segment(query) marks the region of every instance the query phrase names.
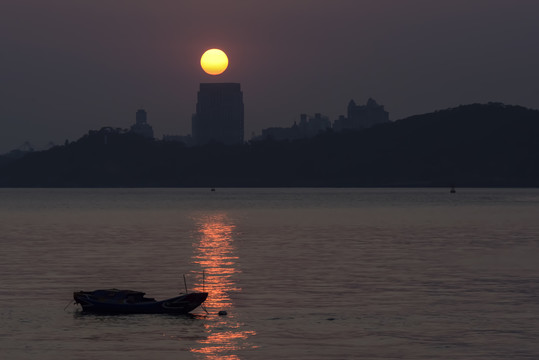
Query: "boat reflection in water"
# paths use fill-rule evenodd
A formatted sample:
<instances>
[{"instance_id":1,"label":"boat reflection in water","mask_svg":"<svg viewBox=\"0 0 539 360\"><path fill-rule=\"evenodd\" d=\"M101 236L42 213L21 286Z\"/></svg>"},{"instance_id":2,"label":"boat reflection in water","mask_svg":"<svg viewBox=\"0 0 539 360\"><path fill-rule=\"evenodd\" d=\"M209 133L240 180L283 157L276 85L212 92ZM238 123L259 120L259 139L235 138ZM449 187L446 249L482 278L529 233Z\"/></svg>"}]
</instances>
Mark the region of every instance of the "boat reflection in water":
<instances>
[{"instance_id":1,"label":"boat reflection in water","mask_svg":"<svg viewBox=\"0 0 539 360\"><path fill-rule=\"evenodd\" d=\"M199 340L200 348L191 349L191 351L203 356L207 359L220 359L235 360L240 358L236 353L240 350L255 348L248 343L248 338L256 334L254 331L242 331L244 324L239 322L234 313L234 304L230 297L230 293L242 291L234 281L235 274L239 273L237 266L238 257L234 243L235 225L225 214L220 213L211 215L205 215L197 218L197 234L198 240L195 244L193 260L204 271L204 277L198 273L196 277L195 291L207 291L209 295L204 305L209 313L204 326L208 336ZM218 316L217 313L223 310L228 311L228 316Z\"/></svg>"}]
</instances>

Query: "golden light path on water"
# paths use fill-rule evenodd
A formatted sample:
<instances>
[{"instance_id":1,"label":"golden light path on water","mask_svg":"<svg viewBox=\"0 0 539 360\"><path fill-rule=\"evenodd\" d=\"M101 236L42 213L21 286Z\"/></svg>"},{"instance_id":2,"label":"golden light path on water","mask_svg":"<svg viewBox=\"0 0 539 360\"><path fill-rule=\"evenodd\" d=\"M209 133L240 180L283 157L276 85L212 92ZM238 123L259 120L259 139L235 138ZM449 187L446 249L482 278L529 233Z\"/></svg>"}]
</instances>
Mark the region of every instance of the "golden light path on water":
<instances>
[{"instance_id":1,"label":"golden light path on water","mask_svg":"<svg viewBox=\"0 0 539 360\"><path fill-rule=\"evenodd\" d=\"M239 350L254 347L247 345L247 339L251 336L256 335L256 332L243 330L244 325L236 320L232 309L234 304L230 297L230 293L243 290L234 282L234 275L239 272L237 263L238 259L234 242L235 226L231 220L223 213L205 215L197 218L197 233L198 241L194 243L195 249L192 262L199 265L205 275L198 274L195 286L196 291L205 291L209 293L205 306L209 313L208 318L204 325L209 336L197 341L202 347L191 349L192 353L203 355L206 359L235 360L241 359L235 352ZM227 310L228 316L218 316L217 313L222 310Z\"/></svg>"}]
</instances>

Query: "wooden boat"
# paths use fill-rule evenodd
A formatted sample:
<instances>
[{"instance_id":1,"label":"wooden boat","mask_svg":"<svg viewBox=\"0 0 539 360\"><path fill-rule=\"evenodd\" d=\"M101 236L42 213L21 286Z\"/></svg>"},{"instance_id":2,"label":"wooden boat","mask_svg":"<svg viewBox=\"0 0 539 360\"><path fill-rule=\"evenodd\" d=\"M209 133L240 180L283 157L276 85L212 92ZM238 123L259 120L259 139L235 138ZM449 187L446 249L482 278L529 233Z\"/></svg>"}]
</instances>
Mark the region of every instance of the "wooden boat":
<instances>
[{"instance_id":1,"label":"wooden boat","mask_svg":"<svg viewBox=\"0 0 539 360\"><path fill-rule=\"evenodd\" d=\"M202 304L208 296L208 292L193 292L160 301L146 297L144 292L128 290L108 289L104 290L84 291L77 291L73 293L75 303L80 304L84 312L119 314L145 314L162 313L185 314L193 310Z\"/></svg>"}]
</instances>

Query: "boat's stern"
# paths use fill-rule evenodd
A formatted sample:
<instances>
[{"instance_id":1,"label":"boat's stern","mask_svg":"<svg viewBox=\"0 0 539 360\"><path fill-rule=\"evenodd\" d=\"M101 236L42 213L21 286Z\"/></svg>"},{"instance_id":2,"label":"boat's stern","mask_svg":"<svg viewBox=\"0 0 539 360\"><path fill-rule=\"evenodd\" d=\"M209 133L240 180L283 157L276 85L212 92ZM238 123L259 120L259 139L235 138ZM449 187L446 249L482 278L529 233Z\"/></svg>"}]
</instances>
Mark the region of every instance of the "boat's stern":
<instances>
[{"instance_id":1,"label":"boat's stern","mask_svg":"<svg viewBox=\"0 0 539 360\"><path fill-rule=\"evenodd\" d=\"M202 304L206 300L208 296L208 292L193 292L177 297L167 300L162 303L162 307L165 311L170 312L176 312L187 313L193 310Z\"/></svg>"}]
</instances>

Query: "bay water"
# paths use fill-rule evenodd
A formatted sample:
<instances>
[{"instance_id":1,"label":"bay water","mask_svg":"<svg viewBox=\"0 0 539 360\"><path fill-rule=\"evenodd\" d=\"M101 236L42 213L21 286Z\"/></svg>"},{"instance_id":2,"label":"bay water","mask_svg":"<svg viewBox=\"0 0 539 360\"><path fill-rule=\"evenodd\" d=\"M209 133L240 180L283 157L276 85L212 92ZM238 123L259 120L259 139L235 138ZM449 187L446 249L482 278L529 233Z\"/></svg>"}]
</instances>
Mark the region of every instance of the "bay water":
<instances>
[{"instance_id":1,"label":"bay water","mask_svg":"<svg viewBox=\"0 0 539 360\"><path fill-rule=\"evenodd\" d=\"M11 189L0 189L0 359L13 359L339 359L539 359L539 189L458 189L455 195L447 189L215 189ZM153 298L164 299L185 292L202 289L210 293L205 307L194 310L192 315L88 315L71 303L73 291L118 288L144 291Z\"/></svg>"}]
</instances>

